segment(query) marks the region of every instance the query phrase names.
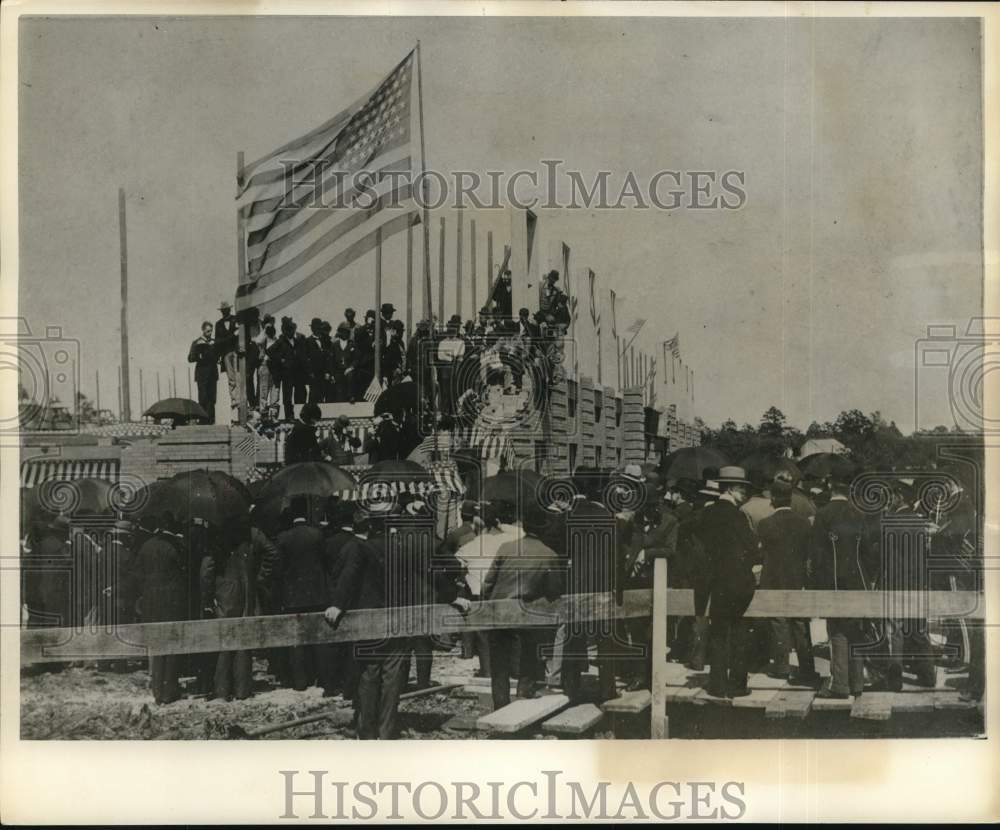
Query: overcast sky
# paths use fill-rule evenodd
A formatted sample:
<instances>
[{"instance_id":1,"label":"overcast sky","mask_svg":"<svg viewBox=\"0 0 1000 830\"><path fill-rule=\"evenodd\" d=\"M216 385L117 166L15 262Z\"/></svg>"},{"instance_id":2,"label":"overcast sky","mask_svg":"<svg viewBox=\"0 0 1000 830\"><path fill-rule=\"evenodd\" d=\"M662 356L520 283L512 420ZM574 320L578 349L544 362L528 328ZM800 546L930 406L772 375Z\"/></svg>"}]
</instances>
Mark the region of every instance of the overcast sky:
<instances>
[{"instance_id":1,"label":"overcast sky","mask_svg":"<svg viewBox=\"0 0 1000 830\"><path fill-rule=\"evenodd\" d=\"M679 331L684 360L696 370L696 412L712 425L728 418L756 422L767 407L776 404L799 426L832 418L844 408L878 409L908 430L914 422L914 345L931 323L960 325L981 312L981 52L977 20L482 19L105 19L22 20L20 46L20 312L36 332L54 324L81 342L83 391L93 395L94 369L101 369L102 405L114 407L119 349L117 187L128 192L132 371L145 370L147 405L176 367L179 393L186 394L187 346L236 283L235 156L240 149L252 160L319 124L374 85L416 42L422 40L428 165L441 171L540 169L540 160L558 158L589 176L604 168L620 178L631 169L641 181L659 170L745 170L747 201L742 210L554 211L541 214L548 233L572 244L575 265L589 264L626 301L618 328L636 315L650 320L640 339L648 348ZM294 316L339 319L346 304L363 310L373 304L370 255L296 305ZM386 298L403 308L401 236L386 242ZM498 248L507 237L502 213L478 213L480 277L485 271L485 230L495 229ZM940 395L927 419L951 424L947 401ZM437 274L437 216L432 218L432 274Z\"/></svg>"}]
</instances>

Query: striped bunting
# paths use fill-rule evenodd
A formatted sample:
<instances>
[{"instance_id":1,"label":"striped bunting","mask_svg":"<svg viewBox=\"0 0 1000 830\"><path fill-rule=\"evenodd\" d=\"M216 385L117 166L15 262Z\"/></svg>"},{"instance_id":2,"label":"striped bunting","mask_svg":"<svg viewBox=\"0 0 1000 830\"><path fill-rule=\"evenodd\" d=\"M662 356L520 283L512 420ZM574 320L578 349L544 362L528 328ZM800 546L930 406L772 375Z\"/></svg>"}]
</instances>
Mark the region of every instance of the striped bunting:
<instances>
[{"instance_id":1,"label":"striped bunting","mask_svg":"<svg viewBox=\"0 0 1000 830\"><path fill-rule=\"evenodd\" d=\"M516 458L513 444L506 432L494 430L486 430L476 425L472 431L469 441L470 446L479 450L481 459L493 458L504 461L508 465L513 464Z\"/></svg>"},{"instance_id":2,"label":"striped bunting","mask_svg":"<svg viewBox=\"0 0 1000 830\"><path fill-rule=\"evenodd\" d=\"M245 167L236 198L245 201L240 208L247 227L246 249L248 272L237 293L236 310L257 307L261 313L277 313L376 247L380 238L384 239L420 221L411 190L411 135L414 53L410 52L375 89L319 127Z\"/></svg>"},{"instance_id":3,"label":"striped bunting","mask_svg":"<svg viewBox=\"0 0 1000 830\"><path fill-rule=\"evenodd\" d=\"M114 482L118 480L120 461L105 459L71 460L61 459L42 461L27 460L21 466L21 488L30 488L46 480L56 480L69 481L87 478L97 478Z\"/></svg>"}]
</instances>

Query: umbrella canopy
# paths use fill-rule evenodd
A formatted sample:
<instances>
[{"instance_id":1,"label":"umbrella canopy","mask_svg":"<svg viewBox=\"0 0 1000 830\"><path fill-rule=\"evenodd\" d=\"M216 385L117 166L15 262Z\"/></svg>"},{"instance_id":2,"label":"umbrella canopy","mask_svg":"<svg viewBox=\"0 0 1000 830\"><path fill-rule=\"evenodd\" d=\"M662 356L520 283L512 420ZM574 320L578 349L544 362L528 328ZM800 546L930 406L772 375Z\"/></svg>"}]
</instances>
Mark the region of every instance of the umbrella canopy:
<instances>
[{"instance_id":1,"label":"umbrella canopy","mask_svg":"<svg viewBox=\"0 0 1000 830\"><path fill-rule=\"evenodd\" d=\"M376 482L402 483L423 482L433 482L433 477L429 470L417 462L408 459L404 460L387 459L376 463L364 472L361 477L361 483Z\"/></svg>"},{"instance_id":2,"label":"umbrella canopy","mask_svg":"<svg viewBox=\"0 0 1000 830\"><path fill-rule=\"evenodd\" d=\"M196 401L184 398L168 398L156 402L145 411L144 415L156 418L183 418L187 419L194 418L207 418L208 414Z\"/></svg>"},{"instance_id":3,"label":"umbrella canopy","mask_svg":"<svg viewBox=\"0 0 1000 830\"><path fill-rule=\"evenodd\" d=\"M380 394L374 405L374 414L378 415L388 412L398 412L403 410L416 411L419 407L418 384L412 381L405 381L391 386Z\"/></svg>"},{"instance_id":4,"label":"umbrella canopy","mask_svg":"<svg viewBox=\"0 0 1000 830\"><path fill-rule=\"evenodd\" d=\"M676 480L684 478L700 481L704 478L703 471L709 467L719 468L729 465L729 460L719 451L709 447L699 446L678 449L668 454L663 463L663 477L669 480Z\"/></svg>"},{"instance_id":5,"label":"umbrella canopy","mask_svg":"<svg viewBox=\"0 0 1000 830\"><path fill-rule=\"evenodd\" d=\"M279 529L282 511L290 505L292 499L298 496L306 497L309 503L310 516L315 520L325 511L327 500L331 495L340 491L353 489L356 485L354 478L347 472L329 462L303 462L289 465L278 471L270 478L257 496L253 512L254 522L266 532L273 533Z\"/></svg>"},{"instance_id":6,"label":"umbrella canopy","mask_svg":"<svg viewBox=\"0 0 1000 830\"><path fill-rule=\"evenodd\" d=\"M790 474L795 482L801 479L802 473L797 464L789 458L771 456L757 451L741 459L740 466L744 468L748 477L756 486L765 486L770 483L778 471L784 471Z\"/></svg>"},{"instance_id":7,"label":"umbrella canopy","mask_svg":"<svg viewBox=\"0 0 1000 830\"><path fill-rule=\"evenodd\" d=\"M822 479L832 476L850 476L855 471L855 466L851 460L844 455L832 453L815 453L799 460L798 466L803 476Z\"/></svg>"},{"instance_id":8,"label":"umbrella canopy","mask_svg":"<svg viewBox=\"0 0 1000 830\"><path fill-rule=\"evenodd\" d=\"M221 471L198 469L177 474L171 478L151 485L145 493L145 501L139 513L143 517L158 516L169 512L181 525L187 525L198 519L215 526L220 526L247 516L251 500L250 492L242 482Z\"/></svg>"}]
</instances>

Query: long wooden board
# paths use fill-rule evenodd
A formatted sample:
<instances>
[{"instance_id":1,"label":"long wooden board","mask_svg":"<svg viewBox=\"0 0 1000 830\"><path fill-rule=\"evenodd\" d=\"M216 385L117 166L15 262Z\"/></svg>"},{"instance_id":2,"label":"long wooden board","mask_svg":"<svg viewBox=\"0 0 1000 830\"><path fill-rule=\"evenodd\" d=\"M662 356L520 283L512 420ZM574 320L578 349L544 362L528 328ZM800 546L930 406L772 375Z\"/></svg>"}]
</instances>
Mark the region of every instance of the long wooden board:
<instances>
[{"instance_id":1,"label":"long wooden board","mask_svg":"<svg viewBox=\"0 0 1000 830\"><path fill-rule=\"evenodd\" d=\"M809 711L816 693L816 691L778 690L765 707L765 718L793 718L800 719L805 718Z\"/></svg>"},{"instance_id":2,"label":"long wooden board","mask_svg":"<svg viewBox=\"0 0 1000 830\"><path fill-rule=\"evenodd\" d=\"M889 692L865 692L855 699L850 714L851 718L879 721L884 721L890 719L892 713L895 693Z\"/></svg>"},{"instance_id":3,"label":"long wooden board","mask_svg":"<svg viewBox=\"0 0 1000 830\"><path fill-rule=\"evenodd\" d=\"M637 690L622 693L619 697L603 702L602 707L605 712L620 714L638 714L650 707L652 700L650 690Z\"/></svg>"},{"instance_id":4,"label":"long wooden board","mask_svg":"<svg viewBox=\"0 0 1000 830\"><path fill-rule=\"evenodd\" d=\"M564 695L545 695L537 698L516 700L504 707L477 719L477 728L491 733L513 734L551 716L569 705L569 698Z\"/></svg>"},{"instance_id":5,"label":"long wooden board","mask_svg":"<svg viewBox=\"0 0 1000 830\"><path fill-rule=\"evenodd\" d=\"M366 640L508 628L551 626L565 619L585 620L642 617L651 616L651 590L626 590L623 605L616 606L611 594L565 596L553 602L509 600L479 602L465 617L446 604L399 609L363 609L346 612L337 628L330 627L320 613L151 623L121 626L113 630L79 631L69 628L21 629L21 663L27 663L212 652ZM746 617L882 617L890 608L913 607L920 600L929 617L984 618L982 595L967 591L893 592L889 594L860 591L785 591L757 590ZM693 592L687 589L667 589L667 608L672 615L693 614Z\"/></svg>"},{"instance_id":6,"label":"long wooden board","mask_svg":"<svg viewBox=\"0 0 1000 830\"><path fill-rule=\"evenodd\" d=\"M586 732L598 724L603 719L603 712L595 705L591 703L584 703L569 708L542 723L542 731L555 734L563 734L578 735Z\"/></svg>"}]
</instances>

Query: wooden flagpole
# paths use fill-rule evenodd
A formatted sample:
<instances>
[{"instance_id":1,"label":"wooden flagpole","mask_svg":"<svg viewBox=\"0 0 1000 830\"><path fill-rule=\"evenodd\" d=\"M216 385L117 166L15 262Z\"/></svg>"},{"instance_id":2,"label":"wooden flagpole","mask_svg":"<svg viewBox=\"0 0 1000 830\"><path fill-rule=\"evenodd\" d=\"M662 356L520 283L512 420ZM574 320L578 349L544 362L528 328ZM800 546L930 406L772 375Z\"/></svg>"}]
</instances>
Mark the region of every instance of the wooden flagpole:
<instances>
[{"instance_id":1,"label":"wooden flagpole","mask_svg":"<svg viewBox=\"0 0 1000 830\"><path fill-rule=\"evenodd\" d=\"M100 402L100 383L99 370L95 370L95 405L98 425L100 422L100 413L101 409Z\"/></svg>"},{"instance_id":2,"label":"wooden flagpole","mask_svg":"<svg viewBox=\"0 0 1000 830\"><path fill-rule=\"evenodd\" d=\"M238 319L237 325L238 335L237 362L237 395L238 419L240 424L246 424L248 419L248 412L246 390L246 364L245 359L247 339L247 325ZM246 229L246 220L242 208L237 209L237 243L238 285L242 286L246 280L246 249L245 245ZM237 154L237 184L242 185L244 174L244 152L240 150Z\"/></svg>"},{"instance_id":3,"label":"wooden flagpole","mask_svg":"<svg viewBox=\"0 0 1000 830\"><path fill-rule=\"evenodd\" d=\"M456 257L456 313L460 318L462 315L462 290L463 268L463 237L464 215L463 211L460 206L457 212L457 234Z\"/></svg>"},{"instance_id":4,"label":"wooden flagpole","mask_svg":"<svg viewBox=\"0 0 1000 830\"><path fill-rule=\"evenodd\" d=\"M424 278L427 321L431 321L433 316L432 309L430 261L430 234L426 171L425 140L423 104L421 50L420 41L417 40L415 51L416 55L418 94L418 114L421 149L421 184L423 200L424 270ZM440 457L437 432L439 417L439 399L436 372L432 367L429 372L431 380L431 401L433 409L433 423L431 427L434 439L432 458L436 460ZM444 307L443 276L443 239L444 227L442 218L442 278L440 305L442 316ZM430 355L421 355L418 360L428 360Z\"/></svg>"},{"instance_id":5,"label":"wooden flagpole","mask_svg":"<svg viewBox=\"0 0 1000 830\"><path fill-rule=\"evenodd\" d=\"M470 224L470 273L471 295L471 312L470 319L475 319L478 312L477 281L477 269L476 260L477 256L476 221L473 219Z\"/></svg>"},{"instance_id":6,"label":"wooden flagpole","mask_svg":"<svg viewBox=\"0 0 1000 830\"><path fill-rule=\"evenodd\" d=\"M176 379L176 369L173 365L171 368L172 390L172 396L177 398Z\"/></svg>"},{"instance_id":7,"label":"wooden flagpole","mask_svg":"<svg viewBox=\"0 0 1000 830\"><path fill-rule=\"evenodd\" d=\"M128 335L127 302L128 298L126 205L124 188L120 187L118 193L120 252L120 306L121 362L120 361L121 393L122 406L121 410L123 422L130 422L131 418L129 377L130 371Z\"/></svg>"},{"instance_id":8,"label":"wooden flagpole","mask_svg":"<svg viewBox=\"0 0 1000 830\"><path fill-rule=\"evenodd\" d=\"M381 386L382 319L381 315L382 275L382 230L380 225L376 230L375 257L375 332L374 355L374 376L377 383Z\"/></svg>"},{"instance_id":9,"label":"wooden flagpole","mask_svg":"<svg viewBox=\"0 0 1000 830\"><path fill-rule=\"evenodd\" d=\"M445 267L446 243L445 218L441 217L440 222L439 257L439 286L438 309L438 325L443 327L445 320Z\"/></svg>"},{"instance_id":10,"label":"wooden flagpole","mask_svg":"<svg viewBox=\"0 0 1000 830\"><path fill-rule=\"evenodd\" d=\"M491 229L487 234L487 303L492 296L493 288L494 261L493 248L493 233Z\"/></svg>"},{"instance_id":11,"label":"wooden flagpole","mask_svg":"<svg viewBox=\"0 0 1000 830\"><path fill-rule=\"evenodd\" d=\"M411 335L413 330L412 325L413 307L413 222L407 221L406 246L406 318L405 322L407 335Z\"/></svg>"}]
</instances>

